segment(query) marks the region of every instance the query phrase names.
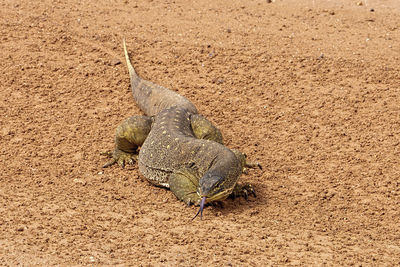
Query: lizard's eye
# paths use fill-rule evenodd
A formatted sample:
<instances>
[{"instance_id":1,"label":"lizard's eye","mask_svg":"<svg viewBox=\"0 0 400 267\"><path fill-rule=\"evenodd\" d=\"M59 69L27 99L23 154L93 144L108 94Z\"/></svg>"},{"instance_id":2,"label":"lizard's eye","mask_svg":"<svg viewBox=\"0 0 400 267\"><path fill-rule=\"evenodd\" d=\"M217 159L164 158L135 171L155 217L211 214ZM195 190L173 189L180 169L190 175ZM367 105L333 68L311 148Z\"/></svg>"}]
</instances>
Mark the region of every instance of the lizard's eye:
<instances>
[{"instance_id":1,"label":"lizard's eye","mask_svg":"<svg viewBox=\"0 0 400 267\"><path fill-rule=\"evenodd\" d=\"M220 187L223 182L223 179L220 177L218 177L218 179L214 185L215 189L216 188Z\"/></svg>"}]
</instances>

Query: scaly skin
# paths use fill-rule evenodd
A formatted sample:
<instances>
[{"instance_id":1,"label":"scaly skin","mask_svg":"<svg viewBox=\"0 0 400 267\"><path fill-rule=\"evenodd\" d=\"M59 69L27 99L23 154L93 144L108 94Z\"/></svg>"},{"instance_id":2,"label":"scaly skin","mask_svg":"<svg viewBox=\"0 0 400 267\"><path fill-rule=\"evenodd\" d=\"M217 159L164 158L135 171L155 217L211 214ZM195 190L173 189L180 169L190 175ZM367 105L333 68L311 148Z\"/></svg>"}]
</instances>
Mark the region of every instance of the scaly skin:
<instances>
[{"instance_id":1,"label":"scaly skin","mask_svg":"<svg viewBox=\"0 0 400 267\"><path fill-rule=\"evenodd\" d=\"M189 100L173 91L140 78L136 73L130 61L124 40L124 50L129 72L134 99L147 116L134 116L127 119L117 128L115 140L116 144L114 152L107 153L112 159L104 167L117 163L122 167L126 164L133 164L137 159L140 173L149 181L155 185L170 188L177 198L188 204L201 204L201 214L205 202L222 201L229 196L236 197L242 196L247 199L249 194L255 195L252 185L239 185L237 181L242 172L246 172L246 167L256 167L261 165L246 163L246 156L238 150L231 150L223 145L221 132L209 121L198 113L196 108ZM139 155L137 152L140 146Z\"/></svg>"}]
</instances>

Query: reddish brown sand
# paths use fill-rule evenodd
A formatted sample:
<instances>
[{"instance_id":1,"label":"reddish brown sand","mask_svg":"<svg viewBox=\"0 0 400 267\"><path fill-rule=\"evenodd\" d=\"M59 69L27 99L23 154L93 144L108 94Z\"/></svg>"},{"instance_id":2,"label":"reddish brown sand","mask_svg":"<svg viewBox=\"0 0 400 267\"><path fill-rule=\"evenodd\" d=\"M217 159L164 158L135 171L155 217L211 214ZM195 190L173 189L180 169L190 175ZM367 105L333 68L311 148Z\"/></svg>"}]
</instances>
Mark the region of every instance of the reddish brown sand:
<instances>
[{"instance_id":1,"label":"reddish brown sand","mask_svg":"<svg viewBox=\"0 0 400 267\"><path fill-rule=\"evenodd\" d=\"M367 0L308 1L284 0L158 1L154 0L38 1L7 1L0 2L0 86L0 162L0 265L59 265L114 264L183 266L348 265L400 265L400 3L396 0ZM114 166L108 169L100 168L107 160L98 153L113 148L114 128L126 117L140 113L131 96L128 74L123 58L122 41L125 37L138 74L159 84L176 90L193 101L201 112L221 128L228 146L241 149L252 159L261 162L265 170L253 170L240 180L254 184L258 197L248 200L226 200L224 207L206 207L203 220L190 220L197 210L177 200L170 191L152 186L141 178L136 165L125 169Z\"/></svg>"}]
</instances>

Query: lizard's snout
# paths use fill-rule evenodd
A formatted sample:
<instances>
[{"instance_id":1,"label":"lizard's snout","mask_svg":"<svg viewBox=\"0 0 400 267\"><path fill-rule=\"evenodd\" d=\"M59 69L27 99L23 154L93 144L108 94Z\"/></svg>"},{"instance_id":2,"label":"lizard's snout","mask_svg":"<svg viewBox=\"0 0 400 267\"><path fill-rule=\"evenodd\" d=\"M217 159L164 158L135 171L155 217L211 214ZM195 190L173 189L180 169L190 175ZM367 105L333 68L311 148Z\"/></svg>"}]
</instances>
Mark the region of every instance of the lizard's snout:
<instances>
[{"instance_id":1,"label":"lizard's snout","mask_svg":"<svg viewBox=\"0 0 400 267\"><path fill-rule=\"evenodd\" d=\"M204 176L200 179L199 186L199 192L198 192L201 198L202 197L209 196L219 185L222 181L222 178L219 176Z\"/></svg>"}]
</instances>

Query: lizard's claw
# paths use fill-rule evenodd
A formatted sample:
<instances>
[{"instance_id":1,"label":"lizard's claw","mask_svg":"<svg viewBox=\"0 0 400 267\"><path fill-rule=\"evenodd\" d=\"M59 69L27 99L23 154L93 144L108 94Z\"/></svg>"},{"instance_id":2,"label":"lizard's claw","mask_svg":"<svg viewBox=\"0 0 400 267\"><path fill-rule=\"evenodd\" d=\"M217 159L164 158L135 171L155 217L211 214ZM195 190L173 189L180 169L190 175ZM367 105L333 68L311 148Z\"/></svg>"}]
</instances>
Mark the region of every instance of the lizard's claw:
<instances>
[{"instance_id":1,"label":"lizard's claw","mask_svg":"<svg viewBox=\"0 0 400 267\"><path fill-rule=\"evenodd\" d=\"M260 163L256 162L246 162L244 166L242 171L244 174L248 174L248 168L256 168L258 167L261 171L262 169L262 165Z\"/></svg>"},{"instance_id":2,"label":"lizard's claw","mask_svg":"<svg viewBox=\"0 0 400 267\"><path fill-rule=\"evenodd\" d=\"M111 159L111 160L107 162L107 163L102 166L104 168L106 168L115 164L116 162L116 160L115 159Z\"/></svg>"},{"instance_id":3,"label":"lizard's claw","mask_svg":"<svg viewBox=\"0 0 400 267\"><path fill-rule=\"evenodd\" d=\"M101 154L99 155L105 156L109 158L112 158L113 152L109 151L104 151L99 153Z\"/></svg>"},{"instance_id":4,"label":"lizard's claw","mask_svg":"<svg viewBox=\"0 0 400 267\"><path fill-rule=\"evenodd\" d=\"M250 184L246 184L242 185L237 183L233 191L230 196L230 197L234 199L238 197L243 197L247 200L249 196L250 195L254 195L252 196L256 197L256 194L254 189L252 185Z\"/></svg>"},{"instance_id":5,"label":"lizard's claw","mask_svg":"<svg viewBox=\"0 0 400 267\"><path fill-rule=\"evenodd\" d=\"M246 163L246 167L251 168L257 168L257 166L260 170L264 170L262 168L262 165L260 163L256 162L249 162L251 163Z\"/></svg>"},{"instance_id":6,"label":"lizard's claw","mask_svg":"<svg viewBox=\"0 0 400 267\"><path fill-rule=\"evenodd\" d=\"M116 162L120 167L124 168L126 164L128 164L133 165L135 161L136 161L138 156L137 154L125 152L115 148L114 152L109 151L105 152L103 152L100 154L108 157L112 159L102 166L104 167L102 168L106 168L115 164Z\"/></svg>"}]
</instances>

